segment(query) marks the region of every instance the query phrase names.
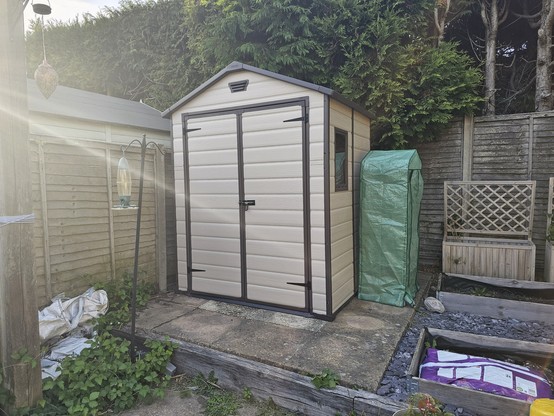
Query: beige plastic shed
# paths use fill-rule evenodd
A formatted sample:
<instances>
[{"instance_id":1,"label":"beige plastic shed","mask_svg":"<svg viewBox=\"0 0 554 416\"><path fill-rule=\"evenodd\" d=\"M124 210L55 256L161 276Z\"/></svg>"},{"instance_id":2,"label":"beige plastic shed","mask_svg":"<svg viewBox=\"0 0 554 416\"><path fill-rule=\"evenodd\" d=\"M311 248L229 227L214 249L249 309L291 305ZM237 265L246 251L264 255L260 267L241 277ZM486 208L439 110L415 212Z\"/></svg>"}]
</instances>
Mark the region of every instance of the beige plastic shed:
<instances>
[{"instance_id":1,"label":"beige plastic shed","mask_svg":"<svg viewBox=\"0 0 554 416\"><path fill-rule=\"evenodd\" d=\"M165 111L163 115L171 118L174 146L177 217L178 271L179 289L190 294L333 320L339 310L355 293L355 243L357 235L357 187L360 162L369 149L370 117L368 112L330 89L237 62L234 62Z\"/></svg>"}]
</instances>

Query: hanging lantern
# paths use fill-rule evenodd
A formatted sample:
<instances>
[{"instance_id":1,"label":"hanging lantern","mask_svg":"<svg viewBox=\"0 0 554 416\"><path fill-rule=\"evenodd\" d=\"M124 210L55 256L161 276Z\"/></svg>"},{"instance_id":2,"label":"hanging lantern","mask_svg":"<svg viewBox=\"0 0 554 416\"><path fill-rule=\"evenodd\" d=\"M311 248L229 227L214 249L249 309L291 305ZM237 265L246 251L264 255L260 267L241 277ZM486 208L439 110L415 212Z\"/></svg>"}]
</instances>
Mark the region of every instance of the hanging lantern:
<instances>
[{"instance_id":1,"label":"hanging lantern","mask_svg":"<svg viewBox=\"0 0 554 416\"><path fill-rule=\"evenodd\" d=\"M39 89L44 97L48 99L55 90L57 88L59 79L57 72L54 69L45 59L37 68L34 75L35 80Z\"/></svg>"},{"instance_id":2,"label":"hanging lantern","mask_svg":"<svg viewBox=\"0 0 554 416\"><path fill-rule=\"evenodd\" d=\"M47 63L46 56L45 38L44 29L44 15L47 15L51 13L51 9L49 0L34 0L32 4L33 10L35 13L41 15L42 44L43 48L43 61L36 69L34 76L38 88L46 99L48 99L58 86L59 78L57 73L52 66Z\"/></svg>"},{"instance_id":3,"label":"hanging lantern","mask_svg":"<svg viewBox=\"0 0 554 416\"><path fill-rule=\"evenodd\" d=\"M118 165L117 178L117 190L119 198L121 208L128 208L130 204L132 183L128 160L125 157L124 152L122 157L119 161Z\"/></svg>"}]
</instances>

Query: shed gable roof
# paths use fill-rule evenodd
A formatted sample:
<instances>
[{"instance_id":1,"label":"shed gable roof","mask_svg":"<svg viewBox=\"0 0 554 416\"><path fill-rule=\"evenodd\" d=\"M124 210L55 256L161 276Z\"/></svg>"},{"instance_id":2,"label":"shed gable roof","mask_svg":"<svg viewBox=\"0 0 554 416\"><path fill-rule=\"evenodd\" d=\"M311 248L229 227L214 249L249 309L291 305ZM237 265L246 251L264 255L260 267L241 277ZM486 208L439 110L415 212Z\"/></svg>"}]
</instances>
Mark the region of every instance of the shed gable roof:
<instances>
[{"instance_id":1,"label":"shed gable roof","mask_svg":"<svg viewBox=\"0 0 554 416\"><path fill-rule=\"evenodd\" d=\"M170 122L161 117L161 112L143 103L104 95L59 85L48 100L41 94L34 80L28 79L27 85L28 91L28 105L31 112L41 113L90 121L138 127L162 131L170 131Z\"/></svg>"},{"instance_id":2,"label":"shed gable roof","mask_svg":"<svg viewBox=\"0 0 554 416\"><path fill-rule=\"evenodd\" d=\"M200 94L222 78L231 73L239 71L248 71L275 79L312 90L331 97L351 108L352 108L371 119L375 117L362 106L353 102L335 91L329 88L280 74L252 66L234 61L198 87L174 104L162 113L162 117L168 118L174 111Z\"/></svg>"}]
</instances>

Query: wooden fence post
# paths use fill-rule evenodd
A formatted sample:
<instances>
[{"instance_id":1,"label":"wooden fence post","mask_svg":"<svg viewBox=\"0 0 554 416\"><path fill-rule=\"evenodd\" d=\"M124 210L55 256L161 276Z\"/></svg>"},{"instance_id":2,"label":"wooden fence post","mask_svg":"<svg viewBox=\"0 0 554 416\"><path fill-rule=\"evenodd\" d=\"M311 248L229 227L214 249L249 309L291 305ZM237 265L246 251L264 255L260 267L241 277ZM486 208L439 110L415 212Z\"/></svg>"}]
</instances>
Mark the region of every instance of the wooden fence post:
<instances>
[{"instance_id":1,"label":"wooden fence post","mask_svg":"<svg viewBox=\"0 0 554 416\"><path fill-rule=\"evenodd\" d=\"M32 194L30 173L29 138L24 31L23 22L23 5L20 1L0 0L0 175L1 181L0 194L0 359L6 378L5 382L15 395L15 406L20 407L34 405L41 396L41 375L40 366L33 367L29 364L24 364L12 357L14 353L26 351L26 355L39 359L39 346L38 319L33 262L34 257L33 238ZM23 222L20 216L25 216L29 219Z\"/></svg>"},{"instance_id":2,"label":"wooden fence post","mask_svg":"<svg viewBox=\"0 0 554 416\"><path fill-rule=\"evenodd\" d=\"M158 279L158 287L160 292L167 292L167 261L166 238L166 215L165 194L166 190L165 181L165 159L163 154L154 148L154 185L156 213L155 221L156 227L155 236L156 234L156 259Z\"/></svg>"},{"instance_id":3,"label":"wooden fence post","mask_svg":"<svg viewBox=\"0 0 554 416\"><path fill-rule=\"evenodd\" d=\"M473 151L474 116L472 115L465 115L463 124L462 153L462 180L467 181L472 180L472 173Z\"/></svg>"}]
</instances>

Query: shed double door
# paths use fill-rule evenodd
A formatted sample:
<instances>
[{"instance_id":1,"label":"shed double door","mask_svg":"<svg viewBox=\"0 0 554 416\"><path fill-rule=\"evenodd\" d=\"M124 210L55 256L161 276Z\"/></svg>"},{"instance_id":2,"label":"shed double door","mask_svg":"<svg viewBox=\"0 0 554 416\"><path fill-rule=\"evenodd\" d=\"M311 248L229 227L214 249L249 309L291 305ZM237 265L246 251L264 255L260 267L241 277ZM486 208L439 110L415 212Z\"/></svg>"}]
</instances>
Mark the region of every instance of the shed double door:
<instances>
[{"instance_id":1,"label":"shed double door","mask_svg":"<svg viewBox=\"0 0 554 416\"><path fill-rule=\"evenodd\" d=\"M285 105L271 105L184 116L186 168L187 243L188 287L192 293L207 294L299 310L309 311L310 282L309 263L309 220L306 197L307 189L304 179L308 165L306 161L306 107L302 102Z\"/></svg>"}]
</instances>

